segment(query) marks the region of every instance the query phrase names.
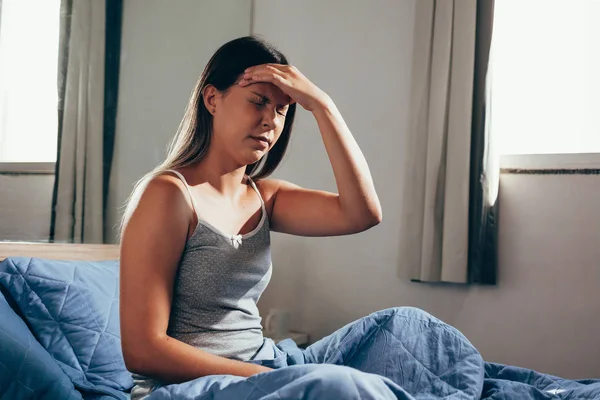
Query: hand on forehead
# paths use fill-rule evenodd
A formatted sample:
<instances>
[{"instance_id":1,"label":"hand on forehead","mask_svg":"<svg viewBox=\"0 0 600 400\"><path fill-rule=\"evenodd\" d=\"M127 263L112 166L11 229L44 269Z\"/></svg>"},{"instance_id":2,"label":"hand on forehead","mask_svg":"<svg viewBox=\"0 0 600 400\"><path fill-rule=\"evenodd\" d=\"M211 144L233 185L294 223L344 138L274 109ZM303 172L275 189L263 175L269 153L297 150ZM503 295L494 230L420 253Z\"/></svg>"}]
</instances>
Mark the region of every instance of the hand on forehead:
<instances>
[{"instance_id":1,"label":"hand on forehead","mask_svg":"<svg viewBox=\"0 0 600 400\"><path fill-rule=\"evenodd\" d=\"M291 100L290 96L286 94L278 87L271 83L259 82L257 83L253 83L246 87L246 89L259 94L266 97L271 102L277 105L286 105L290 104Z\"/></svg>"}]
</instances>

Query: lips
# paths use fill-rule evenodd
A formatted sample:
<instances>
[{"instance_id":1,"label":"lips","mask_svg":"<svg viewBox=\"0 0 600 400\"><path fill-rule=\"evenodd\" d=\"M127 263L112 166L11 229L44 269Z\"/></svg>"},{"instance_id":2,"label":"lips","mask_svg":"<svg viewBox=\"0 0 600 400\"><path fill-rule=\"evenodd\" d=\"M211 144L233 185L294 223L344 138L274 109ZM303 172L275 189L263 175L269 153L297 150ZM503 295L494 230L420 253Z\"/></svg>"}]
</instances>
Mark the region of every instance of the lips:
<instances>
[{"instance_id":1,"label":"lips","mask_svg":"<svg viewBox=\"0 0 600 400\"><path fill-rule=\"evenodd\" d=\"M268 148L270 144L270 140L268 138L260 136L251 136L251 139L257 143L260 147L264 148Z\"/></svg>"},{"instance_id":2,"label":"lips","mask_svg":"<svg viewBox=\"0 0 600 400\"><path fill-rule=\"evenodd\" d=\"M266 143L267 145L271 143L270 142L267 138L263 137L253 137L253 139Z\"/></svg>"}]
</instances>

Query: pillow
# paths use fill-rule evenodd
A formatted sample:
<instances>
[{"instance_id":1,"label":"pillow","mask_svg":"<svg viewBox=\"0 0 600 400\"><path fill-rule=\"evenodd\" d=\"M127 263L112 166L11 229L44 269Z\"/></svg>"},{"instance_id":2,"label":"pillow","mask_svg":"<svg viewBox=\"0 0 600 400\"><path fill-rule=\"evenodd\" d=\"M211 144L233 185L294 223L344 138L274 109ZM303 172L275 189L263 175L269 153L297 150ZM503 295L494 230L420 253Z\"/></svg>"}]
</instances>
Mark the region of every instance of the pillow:
<instances>
[{"instance_id":1,"label":"pillow","mask_svg":"<svg viewBox=\"0 0 600 400\"><path fill-rule=\"evenodd\" d=\"M118 289L118 263L114 261L93 262L75 261L61 261L20 257L11 257L0 263L0 283L11 295L34 335L61 368L70 378L76 388L82 391L112 395L117 398L125 398L122 392L134 386L131 375L126 369L122 355L120 339Z\"/></svg>"},{"instance_id":2,"label":"pillow","mask_svg":"<svg viewBox=\"0 0 600 400\"><path fill-rule=\"evenodd\" d=\"M64 399L73 400L82 398L81 394L76 391L74 385L48 353L34 337L25 323L8 304L4 296L0 293L0 352L0 392L3 398L18 399Z\"/></svg>"}]
</instances>

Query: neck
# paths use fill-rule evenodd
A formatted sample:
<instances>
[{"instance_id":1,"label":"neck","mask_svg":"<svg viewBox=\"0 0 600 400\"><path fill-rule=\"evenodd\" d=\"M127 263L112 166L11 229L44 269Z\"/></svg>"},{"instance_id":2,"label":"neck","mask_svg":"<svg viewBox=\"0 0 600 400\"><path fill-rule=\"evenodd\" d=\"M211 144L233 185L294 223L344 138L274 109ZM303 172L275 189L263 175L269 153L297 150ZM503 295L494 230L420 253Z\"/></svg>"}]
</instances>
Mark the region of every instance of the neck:
<instances>
[{"instance_id":1,"label":"neck","mask_svg":"<svg viewBox=\"0 0 600 400\"><path fill-rule=\"evenodd\" d=\"M238 196L240 192L240 185L245 179L245 172L246 166L235 162L230 158L217 151L212 145L211 148L203 159L203 160L192 167L194 178L197 182L202 182L207 183L221 195L225 197L234 198Z\"/></svg>"}]
</instances>

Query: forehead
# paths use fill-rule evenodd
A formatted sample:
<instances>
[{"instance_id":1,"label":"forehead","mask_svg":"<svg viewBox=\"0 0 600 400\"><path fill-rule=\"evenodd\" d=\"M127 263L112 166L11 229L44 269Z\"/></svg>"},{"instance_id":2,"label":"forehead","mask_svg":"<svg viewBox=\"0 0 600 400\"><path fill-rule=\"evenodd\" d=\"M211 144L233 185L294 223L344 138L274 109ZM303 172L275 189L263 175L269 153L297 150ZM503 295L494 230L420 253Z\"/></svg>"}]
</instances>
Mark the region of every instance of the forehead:
<instances>
[{"instance_id":1,"label":"forehead","mask_svg":"<svg viewBox=\"0 0 600 400\"><path fill-rule=\"evenodd\" d=\"M273 84L269 83L262 83L258 83L252 84L246 87L240 87L240 89L246 92L255 94L266 97L273 103L279 105L285 105L289 104L291 100L289 96L283 92L280 88Z\"/></svg>"}]
</instances>

